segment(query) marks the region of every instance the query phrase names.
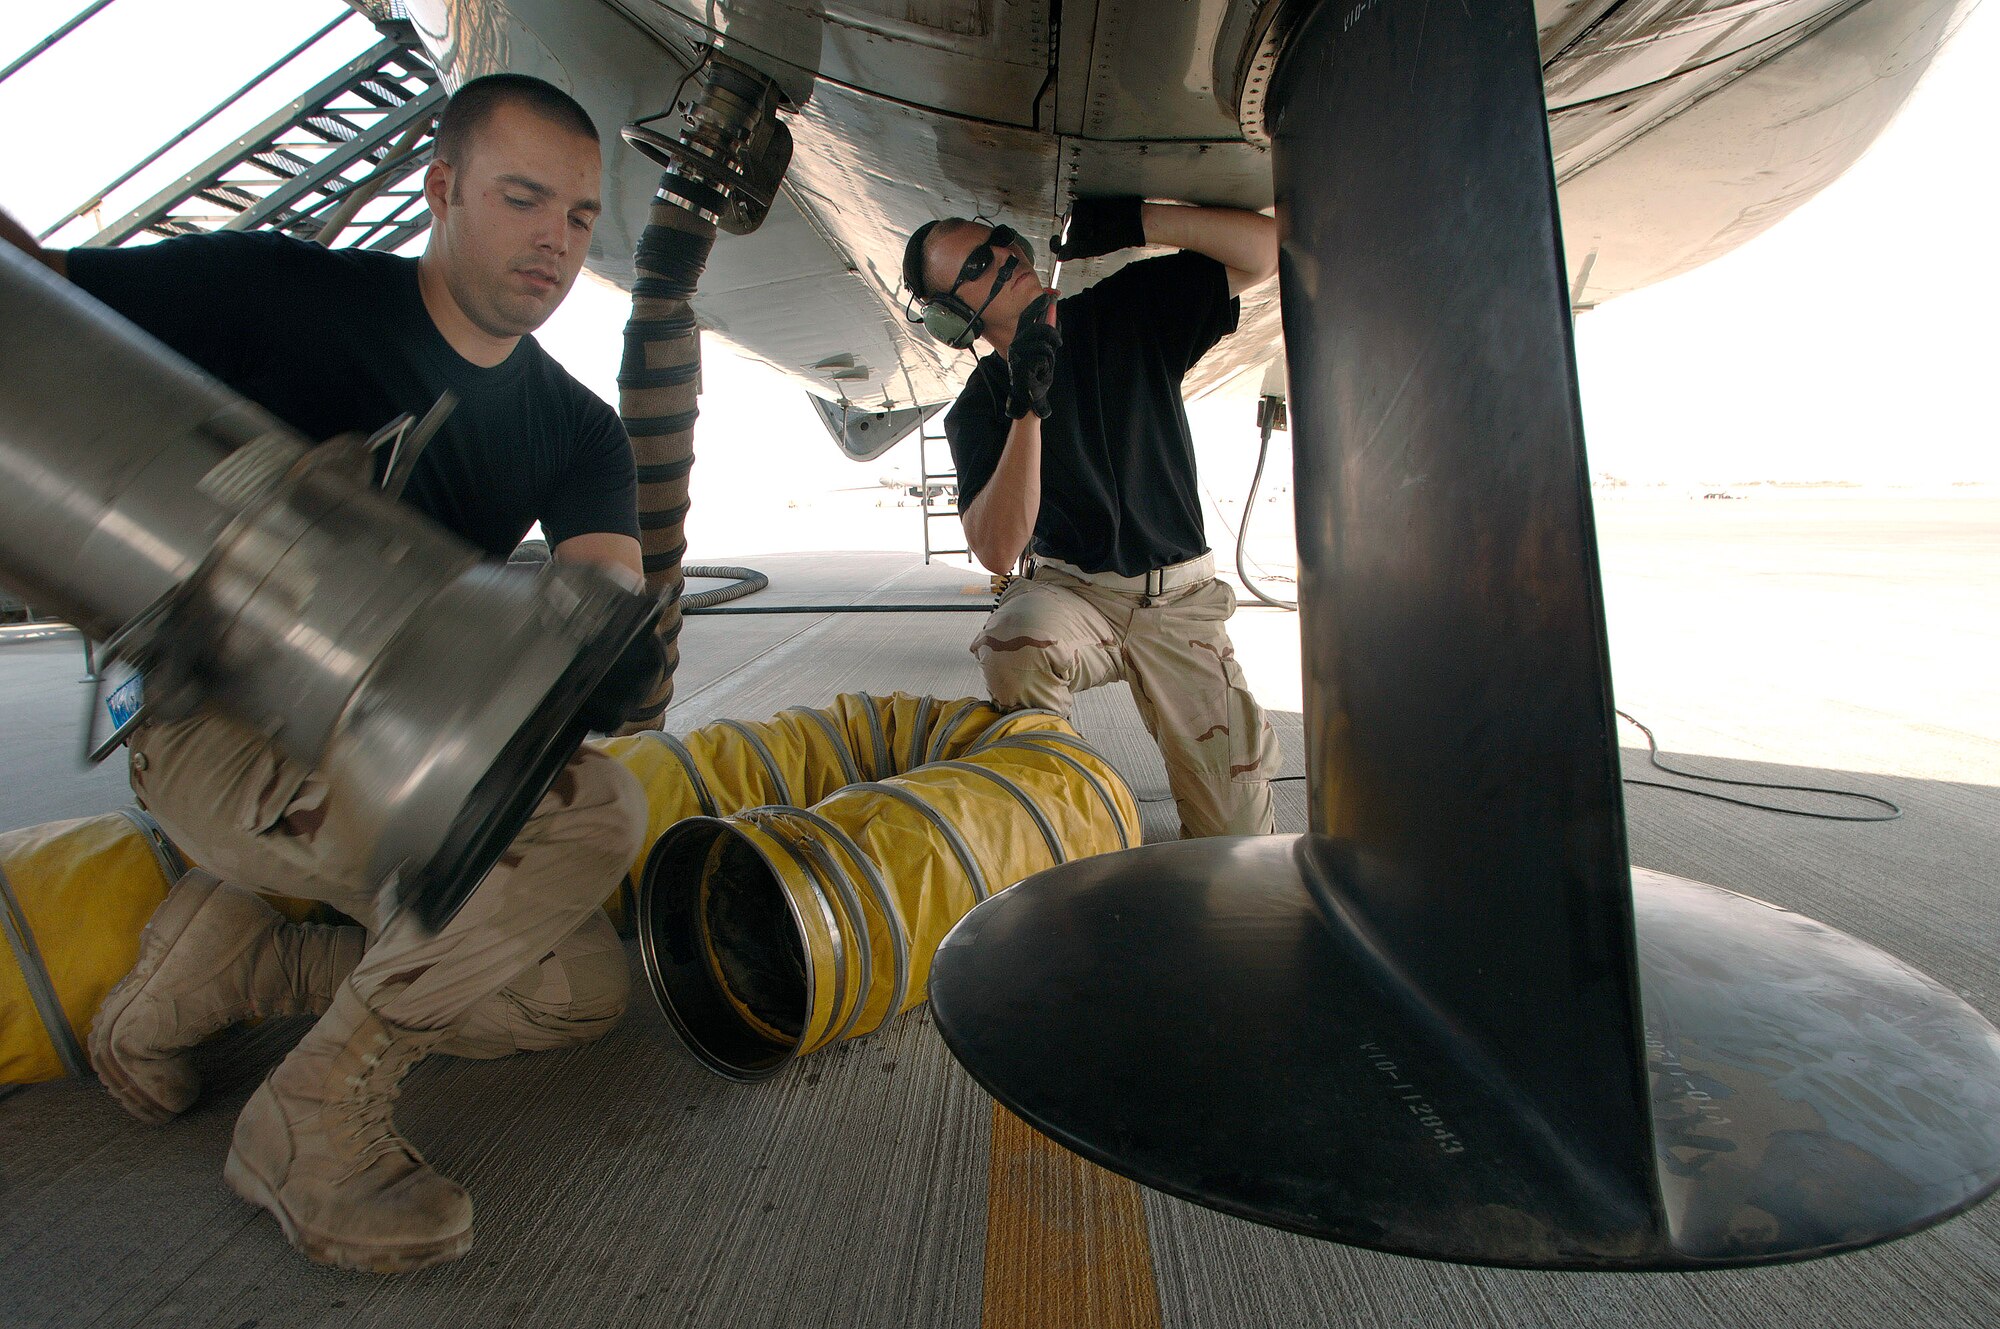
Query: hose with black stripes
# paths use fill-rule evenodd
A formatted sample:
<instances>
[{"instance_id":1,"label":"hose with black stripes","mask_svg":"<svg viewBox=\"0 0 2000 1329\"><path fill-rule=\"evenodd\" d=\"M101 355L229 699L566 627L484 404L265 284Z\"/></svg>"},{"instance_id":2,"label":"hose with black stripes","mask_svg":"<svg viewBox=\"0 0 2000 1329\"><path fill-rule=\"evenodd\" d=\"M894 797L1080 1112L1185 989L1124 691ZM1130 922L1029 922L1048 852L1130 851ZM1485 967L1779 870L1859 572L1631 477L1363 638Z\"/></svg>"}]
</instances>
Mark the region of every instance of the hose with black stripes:
<instances>
[{"instance_id":1,"label":"hose with black stripes","mask_svg":"<svg viewBox=\"0 0 2000 1329\"><path fill-rule=\"evenodd\" d=\"M664 648L665 666L659 687L629 718L623 733L658 728L672 696L682 618L684 535L700 384L700 336L690 302L715 239L715 225L667 198L664 190L657 192L635 252L636 273L619 377L619 412L632 446L637 470L640 538L646 586L665 606L656 629Z\"/></svg>"},{"instance_id":2,"label":"hose with black stripes","mask_svg":"<svg viewBox=\"0 0 2000 1329\"><path fill-rule=\"evenodd\" d=\"M822 711L796 707L765 723L721 721L680 736L649 732L604 744L647 788L652 851L635 870L642 965L663 1012L699 1061L732 1080L761 1080L807 1052L875 1031L926 997L930 961L947 931L978 902L1045 868L1139 843L1138 807L1118 772L1064 721L1044 711L1000 712L982 700L847 694Z\"/></svg>"}]
</instances>

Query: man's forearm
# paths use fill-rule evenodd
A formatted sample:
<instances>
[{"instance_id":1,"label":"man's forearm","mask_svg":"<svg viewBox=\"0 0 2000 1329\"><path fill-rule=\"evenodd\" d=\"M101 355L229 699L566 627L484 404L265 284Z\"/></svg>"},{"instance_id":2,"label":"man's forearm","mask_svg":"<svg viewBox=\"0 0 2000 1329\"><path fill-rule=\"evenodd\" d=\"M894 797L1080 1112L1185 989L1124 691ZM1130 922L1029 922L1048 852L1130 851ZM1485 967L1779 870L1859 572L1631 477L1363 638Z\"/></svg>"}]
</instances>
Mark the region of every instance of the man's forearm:
<instances>
[{"instance_id":1,"label":"man's forearm","mask_svg":"<svg viewBox=\"0 0 2000 1329\"><path fill-rule=\"evenodd\" d=\"M1233 294L1268 277L1277 270L1278 250L1276 220L1258 213L1236 209L1149 203L1142 206L1141 216L1148 244L1192 250L1218 261L1230 271Z\"/></svg>"},{"instance_id":2,"label":"man's forearm","mask_svg":"<svg viewBox=\"0 0 2000 1329\"><path fill-rule=\"evenodd\" d=\"M61 276L67 276L64 251L45 250L29 231L7 212L0 210L0 240L19 249L37 261L44 264Z\"/></svg>"},{"instance_id":3,"label":"man's forearm","mask_svg":"<svg viewBox=\"0 0 2000 1329\"><path fill-rule=\"evenodd\" d=\"M644 585L642 551L639 541L628 535L604 532L574 536L556 545L552 551L552 557L559 561L590 563L603 569L628 590L639 591Z\"/></svg>"},{"instance_id":4,"label":"man's forearm","mask_svg":"<svg viewBox=\"0 0 2000 1329\"><path fill-rule=\"evenodd\" d=\"M969 547L982 566L997 574L1011 571L1032 538L1039 512L1042 431L1040 418L1030 414L1013 422L999 462L991 478L960 516Z\"/></svg>"}]
</instances>

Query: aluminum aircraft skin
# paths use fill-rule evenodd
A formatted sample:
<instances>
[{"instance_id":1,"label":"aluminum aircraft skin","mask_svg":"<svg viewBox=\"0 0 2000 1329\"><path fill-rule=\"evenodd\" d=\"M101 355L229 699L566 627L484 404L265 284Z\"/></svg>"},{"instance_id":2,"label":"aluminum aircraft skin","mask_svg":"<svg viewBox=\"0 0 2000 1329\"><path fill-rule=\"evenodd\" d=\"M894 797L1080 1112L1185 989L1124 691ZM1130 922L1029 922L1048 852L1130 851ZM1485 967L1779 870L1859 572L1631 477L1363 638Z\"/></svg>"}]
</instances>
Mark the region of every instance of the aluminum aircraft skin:
<instances>
[{"instance_id":1,"label":"aluminum aircraft skin","mask_svg":"<svg viewBox=\"0 0 2000 1329\"><path fill-rule=\"evenodd\" d=\"M607 134L606 205L587 264L596 277L629 288L635 244L660 168L614 138L617 127L663 111L704 48L715 46L780 83L796 148L781 195L756 233L719 236L694 303L703 328L733 348L779 369L817 397L875 413L952 398L974 359L939 346L906 322L899 276L903 239L921 222L946 213L982 217L1046 238L1073 197L1117 193L1263 209L1273 204L1270 158L1260 123L1272 38L1302 6L1273 0L654 0L408 0L412 19L452 84L503 68L542 76L576 94ZM1580 310L1690 269L1755 237L1839 176L1894 116L1974 0L1535 0L1572 303ZM1276 281L1245 295L1241 328L1189 376L1196 397L1278 353ZM1102 276L1117 259L1063 265L1056 284L1071 292Z\"/></svg>"}]
</instances>

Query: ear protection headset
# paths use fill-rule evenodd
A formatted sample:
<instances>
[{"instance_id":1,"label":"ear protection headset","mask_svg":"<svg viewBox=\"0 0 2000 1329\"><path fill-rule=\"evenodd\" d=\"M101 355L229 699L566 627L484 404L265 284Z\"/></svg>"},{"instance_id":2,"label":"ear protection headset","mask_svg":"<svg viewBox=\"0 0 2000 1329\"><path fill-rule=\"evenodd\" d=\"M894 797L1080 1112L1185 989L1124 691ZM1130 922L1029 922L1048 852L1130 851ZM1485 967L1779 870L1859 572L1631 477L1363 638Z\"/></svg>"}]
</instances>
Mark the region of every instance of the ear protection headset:
<instances>
[{"instance_id":1,"label":"ear protection headset","mask_svg":"<svg viewBox=\"0 0 2000 1329\"><path fill-rule=\"evenodd\" d=\"M927 291L924 273L924 246L937 221L929 221L910 237L904 256L903 281L915 309L906 303L906 319L922 325L930 335L951 349L969 350L984 328L982 316L985 308L1012 275L1011 269L1021 261L1018 255L1010 253L987 299L975 309L955 294L956 288L978 280L991 270L995 248L1022 251L1031 267L1034 259L1032 244L1006 226L993 227L985 241L968 258L951 292L932 294Z\"/></svg>"}]
</instances>

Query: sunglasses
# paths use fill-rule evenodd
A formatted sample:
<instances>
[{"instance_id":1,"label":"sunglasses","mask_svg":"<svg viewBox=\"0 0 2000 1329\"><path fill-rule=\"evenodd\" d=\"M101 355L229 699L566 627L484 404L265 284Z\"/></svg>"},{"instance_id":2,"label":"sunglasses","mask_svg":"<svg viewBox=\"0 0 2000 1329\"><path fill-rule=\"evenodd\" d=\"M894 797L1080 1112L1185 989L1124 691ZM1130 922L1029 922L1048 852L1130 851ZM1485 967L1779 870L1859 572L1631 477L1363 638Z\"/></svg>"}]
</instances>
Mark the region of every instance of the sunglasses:
<instances>
[{"instance_id":1,"label":"sunglasses","mask_svg":"<svg viewBox=\"0 0 2000 1329\"><path fill-rule=\"evenodd\" d=\"M967 256L947 294L954 297L961 288L985 275L992 267L997 253L1011 250L1003 271L1009 278L1024 256L1031 265L1033 252L1028 242L1008 225L992 227L987 238ZM1005 277L996 284L996 290L1005 284Z\"/></svg>"}]
</instances>

